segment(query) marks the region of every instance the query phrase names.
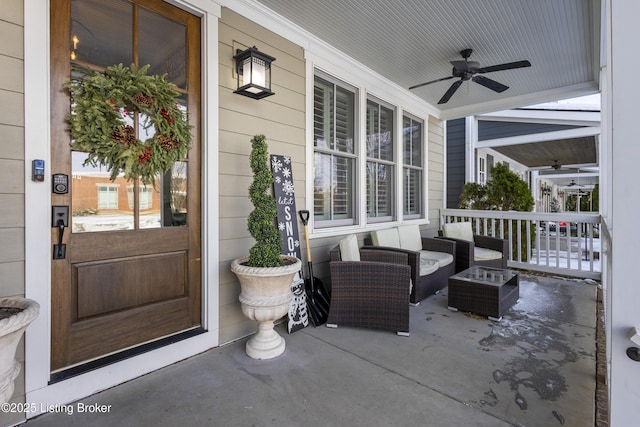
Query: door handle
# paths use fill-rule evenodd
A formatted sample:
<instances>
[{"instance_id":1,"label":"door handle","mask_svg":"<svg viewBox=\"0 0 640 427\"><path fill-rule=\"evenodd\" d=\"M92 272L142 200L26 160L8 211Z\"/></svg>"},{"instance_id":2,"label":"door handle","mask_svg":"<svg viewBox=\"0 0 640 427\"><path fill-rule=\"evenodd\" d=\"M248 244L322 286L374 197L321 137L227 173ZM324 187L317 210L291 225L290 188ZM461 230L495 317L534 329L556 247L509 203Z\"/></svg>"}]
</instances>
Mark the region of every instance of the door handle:
<instances>
[{"instance_id":1,"label":"door handle","mask_svg":"<svg viewBox=\"0 0 640 427\"><path fill-rule=\"evenodd\" d=\"M64 232L65 227L68 227L69 221L68 223L69 206L52 206L52 227L56 227L58 230L58 243L53 245L53 259L64 259L66 256L66 244L62 244Z\"/></svg>"}]
</instances>

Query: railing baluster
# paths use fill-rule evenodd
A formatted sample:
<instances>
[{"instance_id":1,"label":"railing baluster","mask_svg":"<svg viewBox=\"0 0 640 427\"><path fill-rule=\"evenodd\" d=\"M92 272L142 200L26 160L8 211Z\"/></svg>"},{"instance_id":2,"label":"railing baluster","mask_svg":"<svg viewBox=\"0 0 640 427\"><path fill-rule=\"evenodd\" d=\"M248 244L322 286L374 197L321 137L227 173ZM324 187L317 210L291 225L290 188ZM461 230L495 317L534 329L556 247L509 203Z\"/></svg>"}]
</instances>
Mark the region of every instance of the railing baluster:
<instances>
[{"instance_id":1,"label":"railing baluster","mask_svg":"<svg viewBox=\"0 0 640 427\"><path fill-rule=\"evenodd\" d=\"M597 246L600 240L595 234L597 225L601 223L601 217L598 213L564 214L525 212L485 211L451 209L442 209L441 214L444 223L450 222L471 221L475 233L507 239L509 243L509 266L574 275L584 277L601 278L600 260L596 258L595 251L599 250ZM573 239L571 231L571 223L577 224L576 245L572 247ZM565 237L561 236L560 222L566 222ZM555 222L554 237L551 236L550 222ZM571 260L577 247L577 263ZM531 226L535 226L535 233L532 237ZM526 227L524 234L521 227ZM516 233L514 226L518 228ZM514 250L519 251L515 255Z\"/></svg>"},{"instance_id":2,"label":"railing baluster","mask_svg":"<svg viewBox=\"0 0 640 427\"><path fill-rule=\"evenodd\" d=\"M531 263L531 253L532 255L531 248L532 247L531 240L531 229L532 221L530 220L526 220L525 225L526 223L526 251L527 257L526 261Z\"/></svg>"}]
</instances>

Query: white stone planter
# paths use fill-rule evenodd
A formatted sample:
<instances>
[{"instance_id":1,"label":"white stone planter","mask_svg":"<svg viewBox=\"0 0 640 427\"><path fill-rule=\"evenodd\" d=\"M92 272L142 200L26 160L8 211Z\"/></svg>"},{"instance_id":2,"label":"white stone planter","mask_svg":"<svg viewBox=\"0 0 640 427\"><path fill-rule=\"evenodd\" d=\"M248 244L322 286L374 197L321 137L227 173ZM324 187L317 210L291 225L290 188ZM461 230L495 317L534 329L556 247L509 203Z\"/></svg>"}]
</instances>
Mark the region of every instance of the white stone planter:
<instances>
[{"instance_id":1,"label":"white stone planter","mask_svg":"<svg viewBox=\"0 0 640 427\"><path fill-rule=\"evenodd\" d=\"M241 287L240 299L243 314L250 319L255 320L259 323L258 331L246 344L246 354L255 359L269 359L277 357L285 351L285 340L274 329L274 321L284 316L288 311L293 295L290 287L294 276L301 268L301 261L295 257L283 256L284 266L272 268L259 268L242 265L249 259L245 257L234 260L231 265L231 269L238 277Z\"/></svg>"},{"instance_id":2,"label":"white stone planter","mask_svg":"<svg viewBox=\"0 0 640 427\"><path fill-rule=\"evenodd\" d=\"M7 403L13 394L14 388L14 381L20 371L20 364L15 359L16 348L27 326L38 316L39 310L39 304L33 300L22 298L0 298L0 308L17 308L22 309L22 311L0 321L0 403Z\"/></svg>"}]
</instances>

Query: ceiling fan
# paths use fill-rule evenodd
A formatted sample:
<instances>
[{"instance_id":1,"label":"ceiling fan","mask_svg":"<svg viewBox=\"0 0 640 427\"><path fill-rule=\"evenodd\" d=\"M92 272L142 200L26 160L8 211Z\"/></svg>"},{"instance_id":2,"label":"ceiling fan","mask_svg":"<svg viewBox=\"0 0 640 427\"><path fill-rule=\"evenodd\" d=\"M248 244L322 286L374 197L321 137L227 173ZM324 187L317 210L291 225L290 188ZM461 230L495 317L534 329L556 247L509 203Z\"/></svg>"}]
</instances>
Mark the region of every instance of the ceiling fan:
<instances>
[{"instance_id":1,"label":"ceiling fan","mask_svg":"<svg viewBox=\"0 0 640 427\"><path fill-rule=\"evenodd\" d=\"M467 61L473 51L472 49L463 49L460 54L464 60L449 61L453 66L452 75L450 76L408 87L410 90L430 84L458 77L461 79L453 83L437 104L447 103L464 81L471 80L496 92L501 93L508 89L509 87L479 74L483 74L491 72L514 69L519 68L530 67L531 63L527 60L513 62L484 67L480 67L479 62L473 61Z\"/></svg>"}]
</instances>

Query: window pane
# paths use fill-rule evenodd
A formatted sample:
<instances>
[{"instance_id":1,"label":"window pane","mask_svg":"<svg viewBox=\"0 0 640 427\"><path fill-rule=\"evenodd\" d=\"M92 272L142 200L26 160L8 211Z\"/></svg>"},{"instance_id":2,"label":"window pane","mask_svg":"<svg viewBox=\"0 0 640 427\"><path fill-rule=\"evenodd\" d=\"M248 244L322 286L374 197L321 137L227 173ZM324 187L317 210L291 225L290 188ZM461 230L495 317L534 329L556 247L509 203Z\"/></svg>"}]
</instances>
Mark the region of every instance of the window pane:
<instances>
[{"instance_id":1,"label":"window pane","mask_svg":"<svg viewBox=\"0 0 640 427\"><path fill-rule=\"evenodd\" d=\"M151 64L147 74L156 75L168 74L167 79L181 88L186 88L186 27L163 16L140 7L139 12L139 60L140 66Z\"/></svg>"},{"instance_id":2,"label":"window pane","mask_svg":"<svg viewBox=\"0 0 640 427\"><path fill-rule=\"evenodd\" d=\"M355 113L354 98L354 93L345 90L338 87L336 91L335 137L335 149L341 152L348 153L354 153Z\"/></svg>"},{"instance_id":3,"label":"window pane","mask_svg":"<svg viewBox=\"0 0 640 427\"><path fill-rule=\"evenodd\" d=\"M316 150L314 154L314 217L318 226L329 226L354 224L354 178L356 160L352 155L355 151L355 93L323 79L316 77L314 81L314 146Z\"/></svg>"},{"instance_id":4,"label":"window pane","mask_svg":"<svg viewBox=\"0 0 640 427\"><path fill-rule=\"evenodd\" d=\"M367 156L371 158L393 161L393 110L380 105L371 101L367 101Z\"/></svg>"},{"instance_id":5,"label":"window pane","mask_svg":"<svg viewBox=\"0 0 640 427\"><path fill-rule=\"evenodd\" d=\"M423 177L422 168L423 137L422 130L422 122L413 119L405 115L403 119L403 158L406 166L412 167L405 167L403 173L403 214L408 217L415 216L419 216L423 213L422 192L422 181Z\"/></svg>"},{"instance_id":6,"label":"window pane","mask_svg":"<svg viewBox=\"0 0 640 427\"><path fill-rule=\"evenodd\" d=\"M316 221L348 220L353 218L353 191L352 184L354 179L353 175L354 171L354 160L350 158L346 158L318 153L315 153L314 160L314 217Z\"/></svg>"},{"instance_id":7,"label":"window pane","mask_svg":"<svg viewBox=\"0 0 640 427\"><path fill-rule=\"evenodd\" d=\"M371 162L367 162L367 215L372 218L379 217L393 217L393 167L388 165Z\"/></svg>"},{"instance_id":8,"label":"window pane","mask_svg":"<svg viewBox=\"0 0 640 427\"><path fill-rule=\"evenodd\" d=\"M132 35L133 27L133 6L130 2L122 0L74 0L71 9L71 37L70 41L72 52L70 59L102 66L108 66L121 63L128 65L133 62L133 39Z\"/></svg>"},{"instance_id":9,"label":"window pane","mask_svg":"<svg viewBox=\"0 0 640 427\"><path fill-rule=\"evenodd\" d=\"M422 197L422 173L420 170L405 168L403 188L404 194L404 215L410 216L411 215L418 215L422 213L422 205L421 201Z\"/></svg>"},{"instance_id":10,"label":"window pane","mask_svg":"<svg viewBox=\"0 0 640 427\"><path fill-rule=\"evenodd\" d=\"M127 183L122 176L111 182L109 171L103 166L94 167L89 165L85 166L83 164L87 157L87 153L77 152L72 152L72 166L71 189L70 193L72 198L72 233L83 232L106 231L133 229L133 210L129 205L127 198Z\"/></svg>"},{"instance_id":11,"label":"window pane","mask_svg":"<svg viewBox=\"0 0 640 427\"><path fill-rule=\"evenodd\" d=\"M171 171L164 176L163 185L163 226L182 226L187 225L187 182L187 174L188 162L176 162Z\"/></svg>"},{"instance_id":12,"label":"window pane","mask_svg":"<svg viewBox=\"0 0 640 427\"><path fill-rule=\"evenodd\" d=\"M405 164L421 167L422 163L422 126L421 122L415 121L410 118L405 116L403 120L403 157Z\"/></svg>"},{"instance_id":13,"label":"window pane","mask_svg":"<svg viewBox=\"0 0 640 427\"><path fill-rule=\"evenodd\" d=\"M332 143L333 115L333 85L321 79L316 78L314 88L314 146L326 149L333 148Z\"/></svg>"}]
</instances>

